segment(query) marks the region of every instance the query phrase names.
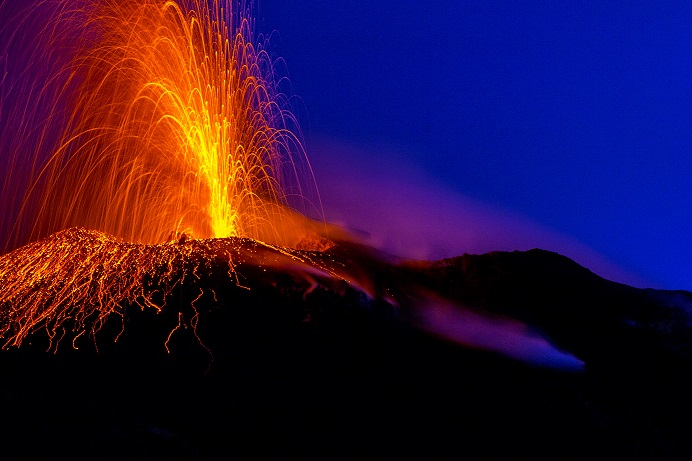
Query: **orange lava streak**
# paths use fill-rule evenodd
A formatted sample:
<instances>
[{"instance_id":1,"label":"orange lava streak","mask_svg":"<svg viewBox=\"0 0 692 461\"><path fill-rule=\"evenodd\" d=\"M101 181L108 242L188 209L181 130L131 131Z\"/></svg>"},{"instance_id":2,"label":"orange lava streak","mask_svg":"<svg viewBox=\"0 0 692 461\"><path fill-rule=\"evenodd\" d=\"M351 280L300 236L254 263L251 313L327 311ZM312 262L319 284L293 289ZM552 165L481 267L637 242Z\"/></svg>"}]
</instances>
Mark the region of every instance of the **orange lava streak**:
<instances>
[{"instance_id":1,"label":"orange lava streak","mask_svg":"<svg viewBox=\"0 0 692 461\"><path fill-rule=\"evenodd\" d=\"M88 0L42 0L52 13L47 27L38 31L40 44L50 55L52 43L70 58L49 60L51 81L28 84L25 116L36 94L45 96L40 101L55 104L36 138L27 134L37 127L29 126L17 136L26 141L5 157L12 159L34 155L28 183L33 185L24 196L13 236L14 246L44 237L54 232L77 226L100 230L132 242L157 243L185 233L197 238L240 236L286 245L296 244L294 220L287 195L307 197L315 187L303 185L304 177L312 178L297 132L297 125L280 90L273 63L261 40L255 43L249 9L241 2L218 0ZM18 17L16 31L31 22L31 9ZM6 179L2 196L15 195Z\"/></svg>"},{"instance_id":2,"label":"orange lava streak","mask_svg":"<svg viewBox=\"0 0 692 461\"><path fill-rule=\"evenodd\" d=\"M247 5L241 0L38 0L28 6L0 0L0 154L4 171L0 191L3 243L10 252L0 256L0 348L19 346L37 331L45 331L54 351L63 336L71 337L73 348L80 337L92 337L113 317L123 319L128 305L161 312L176 287L200 288L186 315L181 309L164 347L179 328L192 328L195 336L199 315L195 302L206 296L217 303L216 292L206 293L199 277L228 276L228 282L244 289L237 265L285 267L288 274L314 284L314 277L338 280L336 274L285 246L295 247L306 235L319 234L322 227L292 209L301 208L319 215L319 200L293 115L289 112L264 41L255 39Z\"/></svg>"},{"instance_id":3,"label":"orange lava streak","mask_svg":"<svg viewBox=\"0 0 692 461\"><path fill-rule=\"evenodd\" d=\"M0 257L0 349L20 346L33 332L45 331L50 339L49 348L55 350L63 335L72 338L73 346L79 337L85 335L92 339L110 318L123 318L129 305L161 312L176 288L184 284L193 291L198 288L199 294L190 303L192 315L184 319L182 311L178 312L178 325L172 329L164 346L181 326L190 327L195 335L199 314L195 303L206 295L209 303L216 302L216 293L197 282L204 277L228 277L228 283L240 287L236 265L258 268L286 267L285 273L302 280L311 280L315 277L325 280L340 280L320 259L310 260L305 252L277 247L248 239L235 238L190 240L149 245L129 243L97 231L75 228L51 235L46 239L32 243Z\"/></svg>"}]
</instances>

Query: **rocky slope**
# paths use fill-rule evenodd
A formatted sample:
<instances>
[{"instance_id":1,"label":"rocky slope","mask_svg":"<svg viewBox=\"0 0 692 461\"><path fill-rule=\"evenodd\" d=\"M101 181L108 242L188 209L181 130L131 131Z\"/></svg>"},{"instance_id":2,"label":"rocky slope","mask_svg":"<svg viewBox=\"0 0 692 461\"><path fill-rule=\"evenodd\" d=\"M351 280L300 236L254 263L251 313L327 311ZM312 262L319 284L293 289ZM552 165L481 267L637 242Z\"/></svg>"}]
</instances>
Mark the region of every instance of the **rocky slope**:
<instances>
[{"instance_id":1,"label":"rocky slope","mask_svg":"<svg viewBox=\"0 0 692 461\"><path fill-rule=\"evenodd\" d=\"M165 307L159 311L137 302L120 301L118 313L96 330L81 336L68 322L60 326L66 332L56 351L47 328L34 328L21 345L0 351L3 452L28 459L64 454L83 459L223 459L233 456L350 459L372 454L389 458L438 458L451 456L470 459L529 456L535 459L581 459L592 456L626 459L689 459L692 453L689 431L691 377L690 293L636 289L604 280L565 257L541 250L464 256L435 262L397 262L345 241L323 252L284 250L247 241L209 242L202 252L194 241L183 241L186 267L205 267L192 278L180 267L167 266ZM544 359L547 348L580 365L564 367ZM235 247L234 273L215 249ZM142 291L158 289L155 270ZM57 245L50 238L39 245ZM460 324L451 333L448 324ZM512 352L525 347L525 355Z\"/></svg>"}]
</instances>

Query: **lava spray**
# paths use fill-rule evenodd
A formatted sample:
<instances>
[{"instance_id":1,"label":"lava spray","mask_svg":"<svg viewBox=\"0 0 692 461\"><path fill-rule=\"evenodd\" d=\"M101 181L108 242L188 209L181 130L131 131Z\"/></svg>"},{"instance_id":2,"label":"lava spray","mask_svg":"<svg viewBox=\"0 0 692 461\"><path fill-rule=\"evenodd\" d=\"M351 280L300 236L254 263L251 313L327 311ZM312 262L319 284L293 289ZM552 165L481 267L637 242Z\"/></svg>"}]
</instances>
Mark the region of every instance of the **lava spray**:
<instances>
[{"instance_id":1,"label":"lava spray","mask_svg":"<svg viewBox=\"0 0 692 461\"><path fill-rule=\"evenodd\" d=\"M99 230L131 242L158 243L185 234L198 238L240 236L280 244L295 243L296 210L310 213L319 210L316 188L301 141L300 131L267 46L267 39L255 35L250 3L233 0L43 0L26 7L1 1L3 23L0 32L0 154L5 172L2 188L6 251L72 226Z\"/></svg>"}]
</instances>

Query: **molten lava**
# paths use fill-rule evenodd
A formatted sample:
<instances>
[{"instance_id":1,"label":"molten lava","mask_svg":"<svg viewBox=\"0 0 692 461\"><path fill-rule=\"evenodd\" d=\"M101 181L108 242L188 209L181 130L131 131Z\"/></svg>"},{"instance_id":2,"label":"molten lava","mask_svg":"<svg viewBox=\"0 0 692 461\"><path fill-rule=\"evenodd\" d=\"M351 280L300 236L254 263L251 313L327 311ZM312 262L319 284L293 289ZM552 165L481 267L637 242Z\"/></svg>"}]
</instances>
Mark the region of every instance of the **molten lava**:
<instances>
[{"instance_id":1,"label":"molten lava","mask_svg":"<svg viewBox=\"0 0 692 461\"><path fill-rule=\"evenodd\" d=\"M161 310L175 286L197 279L212 266L242 287L234 267L255 246L288 258L286 265L302 264L301 258L275 245L296 246L314 224L297 211L319 213L319 199L300 139L300 133L264 38L254 36L250 5L236 0L40 0L30 3L0 2L0 158L5 172L0 191L3 204L0 238L7 252L0 260L0 347L18 346L36 330L46 330L53 349L65 333L75 338L96 333L111 316L123 316L126 305ZM194 329L198 317L183 319Z\"/></svg>"},{"instance_id":2,"label":"molten lava","mask_svg":"<svg viewBox=\"0 0 692 461\"><path fill-rule=\"evenodd\" d=\"M306 211L305 203L318 203L310 169L300 141L300 133L263 38L255 39L249 6L233 0L42 0L27 8L1 3L2 20L0 63L6 70L0 84L1 153L7 170L1 197L10 204L4 215L4 225L13 224L6 239L8 250L73 226L99 230L132 242L159 243L185 233L197 238L240 236L287 245L296 244L293 207Z\"/></svg>"},{"instance_id":3,"label":"molten lava","mask_svg":"<svg viewBox=\"0 0 692 461\"><path fill-rule=\"evenodd\" d=\"M249 239L234 238L181 240L152 245L126 242L98 231L75 228L56 233L45 239L32 243L0 257L0 339L0 348L19 346L33 333L44 331L49 339L49 349L56 350L61 339L66 335L76 348L75 341L82 335L95 339L95 335L110 318L119 318L124 329L126 308L132 306L161 312L178 287L185 285L185 289L198 294L190 304L191 312L184 319L183 306L178 306L180 322L195 330L199 315L194 303L203 299L207 305L219 302L209 282L209 278L221 278L242 288L246 287L242 278L249 273L280 267L283 273L308 285L339 279L329 267L330 263L318 254L269 245ZM238 266L247 269L238 271ZM169 336L177 330L175 326Z\"/></svg>"}]
</instances>

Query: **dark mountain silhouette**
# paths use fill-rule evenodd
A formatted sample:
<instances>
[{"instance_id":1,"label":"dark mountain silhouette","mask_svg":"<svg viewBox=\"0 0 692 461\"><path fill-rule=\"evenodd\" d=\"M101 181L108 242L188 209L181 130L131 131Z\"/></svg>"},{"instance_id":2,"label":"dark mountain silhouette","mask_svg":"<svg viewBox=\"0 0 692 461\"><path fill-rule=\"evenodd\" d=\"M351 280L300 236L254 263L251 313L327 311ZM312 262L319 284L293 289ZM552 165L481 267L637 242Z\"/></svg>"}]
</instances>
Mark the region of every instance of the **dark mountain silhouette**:
<instances>
[{"instance_id":1,"label":"dark mountain silhouette","mask_svg":"<svg viewBox=\"0 0 692 461\"><path fill-rule=\"evenodd\" d=\"M112 316L97 330L77 338L68 319L59 329L66 335L56 346L46 328L35 327L18 348L11 346L0 352L2 424L1 441L8 459L50 459L64 455L80 459L175 459L280 458L351 459L374 455L388 458L547 459L689 459L692 454L689 430L692 348L690 332L691 292L638 289L604 280L564 256L541 250L466 255L434 262L393 261L353 242L340 242L325 251L286 250L236 238L204 242L182 239L169 245L192 250L166 270L165 285L171 287L161 312L123 301L120 314ZM444 305L470 321L525 331L529 342L535 336L584 366L567 368L538 360L513 358L509 346L486 347L472 339L449 342L445 329L435 329L428 320L441 312L429 305ZM73 251L97 233L73 231L36 243L36 249L68 244ZM152 292L160 288L164 274L154 272L143 286ZM234 273L230 272L221 251L234 251ZM160 250L142 247L153 261ZM206 268L190 278L189 267Z\"/></svg>"}]
</instances>

